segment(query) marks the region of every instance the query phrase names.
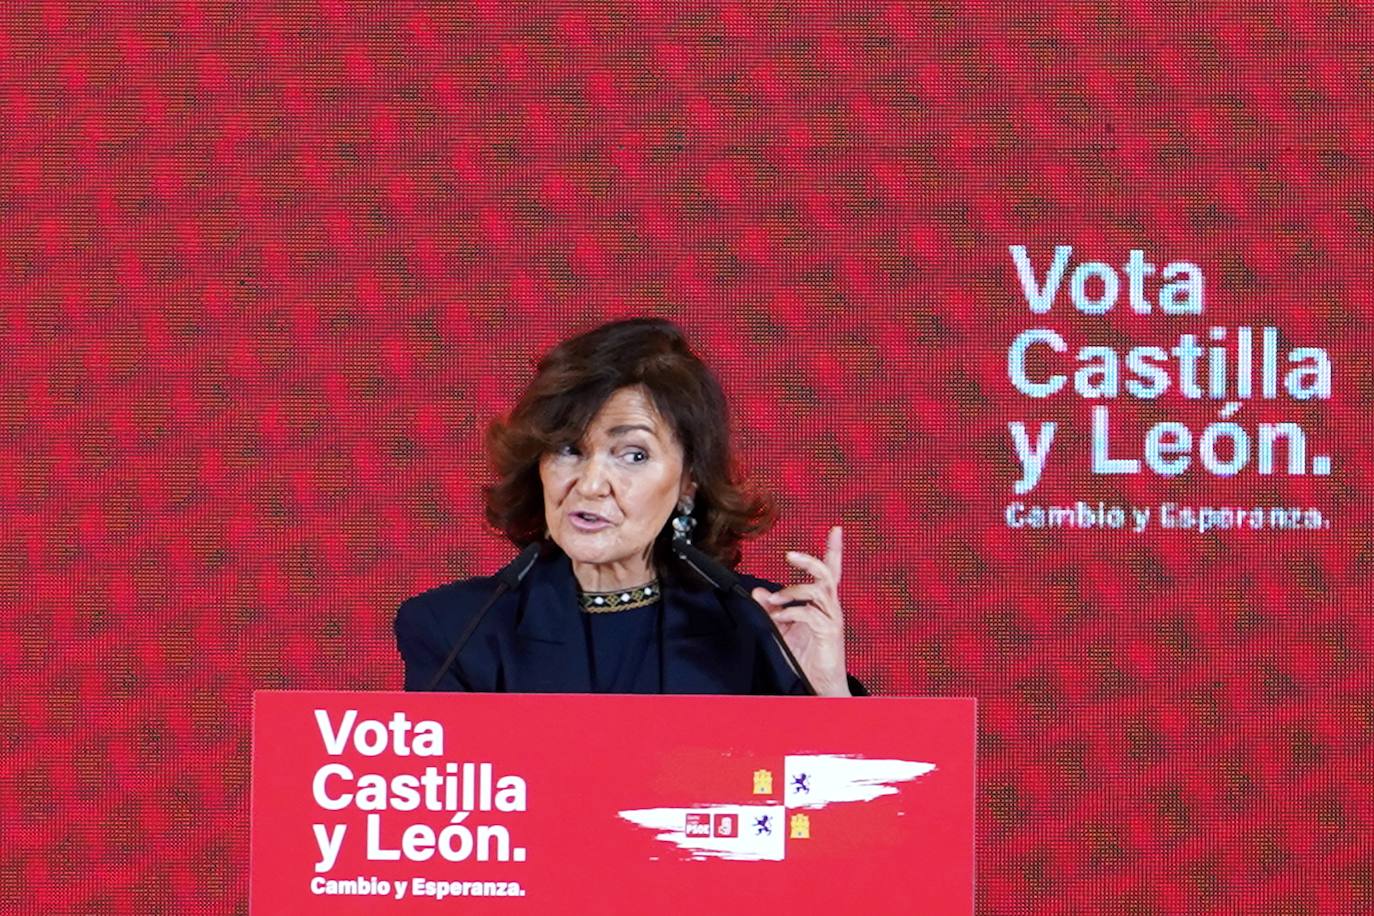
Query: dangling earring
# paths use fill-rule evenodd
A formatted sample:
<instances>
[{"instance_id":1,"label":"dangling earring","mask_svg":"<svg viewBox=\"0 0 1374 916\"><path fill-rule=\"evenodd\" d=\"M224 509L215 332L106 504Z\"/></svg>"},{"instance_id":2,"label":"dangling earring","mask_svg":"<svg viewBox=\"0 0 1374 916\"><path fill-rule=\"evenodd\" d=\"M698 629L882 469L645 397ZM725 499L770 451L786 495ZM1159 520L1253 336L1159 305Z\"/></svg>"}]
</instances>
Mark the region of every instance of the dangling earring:
<instances>
[{"instance_id":1,"label":"dangling earring","mask_svg":"<svg viewBox=\"0 0 1374 916\"><path fill-rule=\"evenodd\" d=\"M672 518L671 523L674 533L674 539L690 543L692 532L696 525L696 519L692 517L693 503L690 498L685 500L678 505L678 514Z\"/></svg>"}]
</instances>

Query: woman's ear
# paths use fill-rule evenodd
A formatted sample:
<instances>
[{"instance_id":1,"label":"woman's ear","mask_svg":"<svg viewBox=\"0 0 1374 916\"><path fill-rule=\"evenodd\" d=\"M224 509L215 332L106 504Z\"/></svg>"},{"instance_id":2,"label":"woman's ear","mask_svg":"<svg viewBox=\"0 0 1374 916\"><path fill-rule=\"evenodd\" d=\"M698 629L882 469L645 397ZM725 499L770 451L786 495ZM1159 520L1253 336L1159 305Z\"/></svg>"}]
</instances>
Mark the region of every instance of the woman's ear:
<instances>
[{"instance_id":1,"label":"woman's ear","mask_svg":"<svg viewBox=\"0 0 1374 916\"><path fill-rule=\"evenodd\" d=\"M697 487L695 482L689 475L684 474L683 482L680 491L678 503L679 506L689 506L694 503Z\"/></svg>"}]
</instances>

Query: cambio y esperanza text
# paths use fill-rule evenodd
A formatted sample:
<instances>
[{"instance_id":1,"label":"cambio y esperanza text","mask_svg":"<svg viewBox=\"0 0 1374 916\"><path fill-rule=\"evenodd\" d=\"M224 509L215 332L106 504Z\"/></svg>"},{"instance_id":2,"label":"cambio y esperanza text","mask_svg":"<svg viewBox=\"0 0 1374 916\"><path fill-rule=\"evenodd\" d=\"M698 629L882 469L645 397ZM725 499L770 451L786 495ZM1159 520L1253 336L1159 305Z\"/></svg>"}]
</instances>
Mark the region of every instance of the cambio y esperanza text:
<instances>
[{"instance_id":1,"label":"cambio y esperanza text","mask_svg":"<svg viewBox=\"0 0 1374 916\"><path fill-rule=\"evenodd\" d=\"M1080 346L1070 378L1069 343L1053 328L1033 327L1018 334L1007 349L1007 376L1019 392L1041 400L1071 389L1084 399L1114 399L1123 394L1140 399L1157 399L1174 386L1183 398L1219 401L1218 420L1207 424L1198 436L1183 422L1162 419L1147 430L1143 445L1143 466L1158 475L1179 476L1197 461L1209 474L1230 477L1253 463L1259 474L1272 474L1280 467L1290 475L1331 473L1331 458L1324 454L1308 456L1307 432L1295 422L1259 423L1252 431L1231 419L1250 398L1330 399L1332 369L1328 352L1322 347L1286 347L1281 362L1279 329L1268 325L1262 329L1210 326L1202 343L1196 333L1181 333L1172 348L1152 345L1134 346L1123 354L1108 346ZM1130 310L1139 314L1200 315L1205 305L1202 268L1189 262L1171 262L1161 271L1134 248L1122 268ZM1069 271L1073 246L1059 245L1041 279L1024 245L1010 245L1009 250L1028 307L1033 314L1048 314ZM1087 315L1104 315L1117 305L1123 281L1116 268L1100 261L1079 262L1069 275L1069 295L1076 310ZM1018 495L1036 487L1046 466L1058 424L1042 421L1033 442L1025 421L1010 421L1007 426L1023 473L1013 486ZM1098 404L1091 411L1092 472L1099 474L1134 474L1142 471L1142 458L1112 456L1110 448L1110 410ZM1162 280L1151 301L1146 280L1157 273Z\"/></svg>"},{"instance_id":2,"label":"cambio y esperanza text","mask_svg":"<svg viewBox=\"0 0 1374 916\"><path fill-rule=\"evenodd\" d=\"M365 855L368 861L394 861L425 862L437 855L450 862L475 861L524 862L526 848L512 845L510 831L504 824L466 825L465 821L473 811L510 813L527 811L527 787L523 777L508 774L496 776L490 763L441 761L416 772L387 776L376 773L357 774L346 764L336 760L318 768L311 783L315 804L324 811L358 810L366 812ZM349 746L363 757L377 757L389 752L398 757L441 758L444 753L444 733L441 723L425 719L413 724L404 713L397 711L390 720L358 719L357 710L347 710L336 725L327 710L317 709L314 714L327 755L341 757ZM347 836L348 824L312 824L320 855L314 870L323 874L334 867ZM437 830L428 823L412 823L400 830L398 843L395 830L382 822L386 812L421 811L453 813L448 824Z\"/></svg>"}]
</instances>

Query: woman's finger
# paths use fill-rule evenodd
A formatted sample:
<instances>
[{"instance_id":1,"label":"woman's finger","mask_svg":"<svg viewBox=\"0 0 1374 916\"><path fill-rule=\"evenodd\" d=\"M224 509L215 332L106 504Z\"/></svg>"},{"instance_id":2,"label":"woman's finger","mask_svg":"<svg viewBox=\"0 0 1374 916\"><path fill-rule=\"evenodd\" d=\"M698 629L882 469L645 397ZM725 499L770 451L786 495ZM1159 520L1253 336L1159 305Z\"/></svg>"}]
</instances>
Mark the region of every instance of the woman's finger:
<instances>
[{"instance_id":1,"label":"woman's finger","mask_svg":"<svg viewBox=\"0 0 1374 916\"><path fill-rule=\"evenodd\" d=\"M833 582L837 585L841 578L843 543L843 531L841 526L835 526L830 530L827 540L827 547L824 560L825 564L830 571Z\"/></svg>"},{"instance_id":2,"label":"woman's finger","mask_svg":"<svg viewBox=\"0 0 1374 916\"><path fill-rule=\"evenodd\" d=\"M798 551L788 551L785 557L790 564L807 573L820 582L833 584L834 580L830 567L826 563L815 557Z\"/></svg>"},{"instance_id":3,"label":"woman's finger","mask_svg":"<svg viewBox=\"0 0 1374 916\"><path fill-rule=\"evenodd\" d=\"M766 605L775 607L795 602L803 602L821 605L830 603L828 590L816 583L803 583L797 585L789 586L776 592L770 593L766 601Z\"/></svg>"},{"instance_id":4,"label":"woman's finger","mask_svg":"<svg viewBox=\"0 0 1374 916\"><path fill-rule=\"evenodd\" d=\"M766 609L771 606L770 598L772 593L761 587L756 587L751 591L751 596L758 604Z\"/></svg>"},{"instance_id":5,"label":"woman's finger","mask_svg":"<svg viewBox=\"0 0 1374 916\"><path fill-rule=\"evenodd\" d=\"M769 615L775 623L800 624L806 625L817 631L823 631L830 620L830 616L820 609L813 605L808 604L768 610Z\"/></svg>"}]
</instances>

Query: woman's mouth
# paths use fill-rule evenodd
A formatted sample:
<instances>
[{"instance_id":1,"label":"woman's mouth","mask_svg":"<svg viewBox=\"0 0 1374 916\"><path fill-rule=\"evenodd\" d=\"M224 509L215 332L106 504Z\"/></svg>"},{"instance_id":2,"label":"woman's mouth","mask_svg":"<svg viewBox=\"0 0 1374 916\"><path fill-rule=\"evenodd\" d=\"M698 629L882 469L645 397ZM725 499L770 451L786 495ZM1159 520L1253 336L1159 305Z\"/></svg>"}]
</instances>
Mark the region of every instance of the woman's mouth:
<instances>
[{"instance_id":1,"label":"woman's mouth","mask_svg":"<svg viewBox=\"0 0 1374 916\"><path fill-rule=\"evenodd\" d=\"M600 530L612 524L606 519L593 513L580 511L569 514L569 521L575 528L585 531L593 531Z\"/></svg>"}]
</instances>

